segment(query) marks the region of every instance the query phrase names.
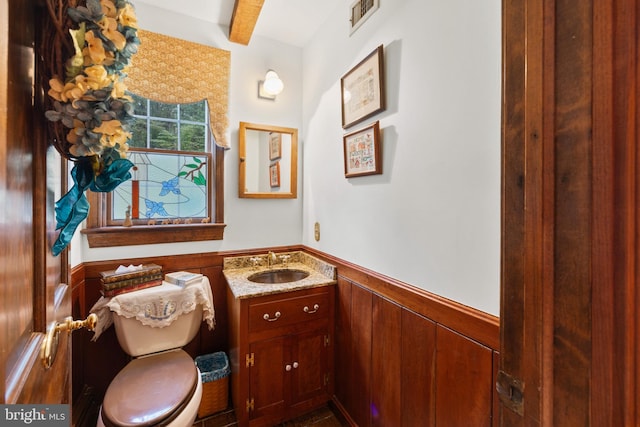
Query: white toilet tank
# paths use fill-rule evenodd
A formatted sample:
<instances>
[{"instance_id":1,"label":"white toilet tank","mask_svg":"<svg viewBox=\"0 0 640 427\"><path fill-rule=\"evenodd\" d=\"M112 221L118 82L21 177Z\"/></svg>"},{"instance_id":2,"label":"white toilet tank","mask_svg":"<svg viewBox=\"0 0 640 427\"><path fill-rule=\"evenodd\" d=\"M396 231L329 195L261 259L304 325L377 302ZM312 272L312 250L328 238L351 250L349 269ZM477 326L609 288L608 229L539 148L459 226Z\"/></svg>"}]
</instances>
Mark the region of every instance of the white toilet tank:
<instances>
[{"instance_id":1,"label":"white toilet tank","mask_svg":"<svg viewBox=\"0 0 640 427\"><path fill-rule=\"evenodd\" d=\"M153 327L144 325L139 321L134 318L128 318L121 316L114 312L113 317L114 325L118 341L122 349L129 355L134 357L182 347L189 343L196 335L200 328L203 317L203 310L201 304L196 304L196 308L191 312L181 315L168 326L161 328Z\"/></svg>"}]
</instances>

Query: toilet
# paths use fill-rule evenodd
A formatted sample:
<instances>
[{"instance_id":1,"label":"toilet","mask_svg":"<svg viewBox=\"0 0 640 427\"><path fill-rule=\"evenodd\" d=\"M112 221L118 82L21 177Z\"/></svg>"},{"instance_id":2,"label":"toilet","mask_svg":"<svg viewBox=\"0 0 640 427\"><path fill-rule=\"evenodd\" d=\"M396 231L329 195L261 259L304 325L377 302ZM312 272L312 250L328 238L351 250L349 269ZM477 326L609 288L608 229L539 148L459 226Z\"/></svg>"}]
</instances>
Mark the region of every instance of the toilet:
<instances>
[{"instance_id":1,"label":"toilet","mask_svg":"<svg viewBox=\"0 0 640 427\"><path fill-rule=\"evenodd\" d=\"M116 376L107 388L97 421L97 427L127 427L150 426L187 427L192 425L196 417L202 395L202 379L194 360L182 348L194 338L199 330L203 319L203 306L195 303L195 308L174 318L169 325L162 327L153 327L142 323L135 317L126 317L115 312L111 313L118 341L122 349L133 358ZM149 298L164 298L161 288L157 288L149 294ZM144 301L145 290L134 292L138 301ZM162 284L173 292L175 286Z\"/></svg>"}]
</instances>

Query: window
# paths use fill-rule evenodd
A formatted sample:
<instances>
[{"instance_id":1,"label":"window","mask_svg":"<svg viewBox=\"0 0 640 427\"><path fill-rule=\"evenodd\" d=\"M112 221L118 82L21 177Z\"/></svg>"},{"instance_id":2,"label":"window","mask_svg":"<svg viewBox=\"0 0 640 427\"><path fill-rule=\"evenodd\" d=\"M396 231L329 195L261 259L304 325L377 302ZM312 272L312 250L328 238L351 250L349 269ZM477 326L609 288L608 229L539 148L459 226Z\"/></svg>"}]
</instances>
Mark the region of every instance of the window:
<instances>
[{"instance_id":1,"label":"window","mask_svg":"<svg viewBox=\"0 0 640 427\"><path fill-rule=\"evenodd\" d=\"M209 153L178 151L167 152L163 151L132 149L129 154L129 158L134 164L131 172L132 178L119 186L108 196L107 225L122 225L124 220L131 220L133 225L150 224L161 222L170 222L175 224L208 221L212 217L209 200L211 178L210 171L212 157Z\"/></svg>"},{"instance_id":2,"label":"window","mask_svg":"<svg viewBox=\"0 0 640 427\"><path fill-rule=\"evenodd\" d=\"M209 115L206 101L187 104L170 104L154 101L133 95L135 108L135 121L131 128L133 136L129 147L136 148L142 148L184 151L209 151L209 141L207 137L209 125Z\"/></svg>"},{"instance_id":3,"label":"window","mask_svg":"<svg viewBox=\"0 0 640 427\"><path fill-rule=\"evenodd\" d=\"M210 175L212 159L207 154L210 145L207 137L209 116L206 101L187 104L170 104L154 101L133 95L135 108L135 120L131 127L132 132L129 159L135 164L131 171L132 179L120 185L112 194L108 196L107 225L121 225L127 217L136 225L153 222L171 221L172 223L199 222L211 217L209 200L211 176Z\"/></svg>"},{"instance_id":4,"label":"window","mask_svg":"<svg viewBox=\"0 0 640 427\"><path fill-rule=\"evenodd\" d=\"M223 223L222 149L213 143L209 127L209 115L206 101L184 104L163 103L133 95L135 103L135 119L131 126L132 136L128 158L135 164L131 171L132 179L122 184L111 193L105 194L89 193L91 208L84 232L88 237L90 247L118 246L122 245L222 239ZM125 221L131 220L132 227L124 227Z\"/></svg>"}]
</instances>

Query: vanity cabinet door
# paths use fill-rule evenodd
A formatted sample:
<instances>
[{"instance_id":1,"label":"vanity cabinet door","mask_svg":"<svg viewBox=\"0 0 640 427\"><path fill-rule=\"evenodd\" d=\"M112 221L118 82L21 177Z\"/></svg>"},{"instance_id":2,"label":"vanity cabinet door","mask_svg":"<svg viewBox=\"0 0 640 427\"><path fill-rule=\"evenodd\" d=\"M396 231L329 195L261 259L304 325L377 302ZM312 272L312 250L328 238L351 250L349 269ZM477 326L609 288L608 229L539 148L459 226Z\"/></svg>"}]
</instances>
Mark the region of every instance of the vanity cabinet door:
<instances>
[{"instance_id":1,"label":"vanity cabinet door","mask_svg":"<svg viewBox=\"0 0 640 427\"><path fill-rule=\"evenodd\" d=\"M328 350L329 338L327 327L260 341L250 344L251 357L253 362L249 369L249 391L250 419L255 420L259 418L273 420L287 419L287 411L298 412L297 405L303 410L327 399L327 385L329 381L328 360Z\"/></svg>"},{"instance_id":2,"label":"vanity cabinet door","mask_svg":"<svg viewBox=\"0 0 640 427\"><path fill-rule=\"evenodd\" d=\"M286 350L286 337L277 337L271 339L263 340L250 344L250 349L254 364L249 369L250 388L249 393L249 409L250 419L285 413L285 365L289 362L285 356Z\"/></svg>"},{"instance_id":3,"label":"vanity cabinet door","mask_svg":"<svg viewBox=\"0 0 640 427\"><path fill-rule=\"evenodd\" d=\"M328 369L329 343L330 337L326 328L322 328L311 331L298 334L292 337L291 343L293 366L292 375L290 376L291 384L291 404L294 405L304 402L309 402L316 398L325 398L327 391L327 387L330 378Z\"/></svg>"}]
</instances>

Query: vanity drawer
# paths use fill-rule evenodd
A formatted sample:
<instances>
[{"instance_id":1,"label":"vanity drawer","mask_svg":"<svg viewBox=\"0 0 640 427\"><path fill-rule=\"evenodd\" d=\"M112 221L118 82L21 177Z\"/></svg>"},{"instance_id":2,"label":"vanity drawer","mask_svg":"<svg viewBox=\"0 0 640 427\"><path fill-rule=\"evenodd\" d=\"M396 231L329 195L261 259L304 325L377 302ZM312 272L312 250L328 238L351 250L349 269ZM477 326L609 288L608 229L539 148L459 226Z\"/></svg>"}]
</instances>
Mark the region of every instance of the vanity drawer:
<instances>
[{"instance_id":1,"label":"vanity drawer","mask_svg":"<svg viewBox=\"0 0 640 427\"><path fill-rule=\"evenodd\" d=\"M252 332L285 326L301 322L324 318L327 318L329 313L329 298L327 292L313 294L265 302L257 302L249 304L249 331Z\"/></svg>"}]
</instances>

